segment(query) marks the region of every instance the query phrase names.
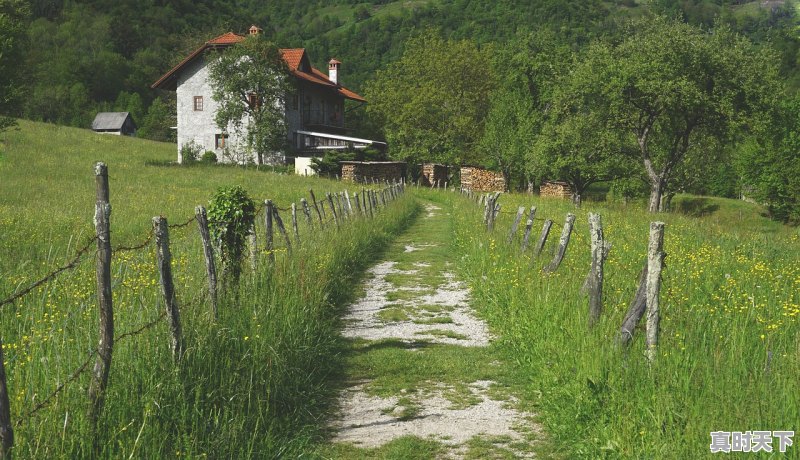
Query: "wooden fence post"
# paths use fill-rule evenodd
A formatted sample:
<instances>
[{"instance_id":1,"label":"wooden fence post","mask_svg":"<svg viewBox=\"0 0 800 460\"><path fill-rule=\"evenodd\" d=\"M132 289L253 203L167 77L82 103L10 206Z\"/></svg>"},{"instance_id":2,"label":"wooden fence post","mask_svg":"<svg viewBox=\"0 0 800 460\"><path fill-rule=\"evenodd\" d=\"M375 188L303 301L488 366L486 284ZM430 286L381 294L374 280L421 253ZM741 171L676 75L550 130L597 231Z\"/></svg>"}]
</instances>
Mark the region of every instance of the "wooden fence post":
<instances>
[{"instance_id":1,"label":"wooden fence post","mask_svg":"<svg viewBox=\"0 0 800 460\"><path fill-rule=\"evenodd\" d=\"M216 267L209 229L206 209L202 206L195 207L195 215L198 223L204 254L209 287L209 294L211 301L213 318L216 320L218 317L217 292L217 280Z\"/></svg>"},{"instance_id":2,"label":"wooden fence post","mask_svg":"<svg viewBox=\"0 0 800 460\"><path fill-rule=\"evenodd\" d=\"M251 270L255 273L257 269L258 250L257 245L257 237L256 233L255 224L253 224L250 230L248 235L249 251Z\"/></svg>"},{"instance_id":3,"label":"wooden fence post","mask_svg":"<svg viewBox=\"0 0 800 460\"><path fill-rule=\"evenodd\" d=\"M319 208L314 194L313 189L309 189L309 191L312 201L312 203L317 214L319 219L320 224L322 227L323 222L323 218Z\"/></svg>"},{"instance_id":4,"label":"wooden fence post","mask_svg":"<svg viewBox=\"0 0 800 460\"><path fill-rule=\"evenodd\" d=\"M4 362L4 355L2 345L2 339L0 339L0 446L0 460L11 460L11 452L14 442L14 438L13 427L11 422L10 405L6 380L6 376Z\"/></svg>"},{"instance_id":5,"label":"wooden fence post","mask_svg":"<svg viewBox=\"0 0 800 460\"><path fill-rule=\"evenodd\" d=\"M640 273L637 291L629 306L621 327L619 341L624 346L628 346L632 340L636 326L644 314L646 307L646 295L647 282L648 264L646 261L643 268Z\"/></svg>"},{"instance_id":6,"label":"wooden fence post","mask_svg":"<svg viewBox=\"0 0 800 460\"><path fill-rule=\"evenodd\" d=\"M96 360L94 366L88 392L90 401L89 418L95 428L103 407L112 358L114 334L111 268L111 246L110 223L111 206L109 202L109 194L108 171L105 163L99 162L95 165L96 187L96 203L94 220L97 240L96 271L97 293L100 320L99 341Z\"/></svg>"},{"instance_id":7,"label":"wooden fence post","mask_svg":"<svg viewBox=\"0 0 800 460\"><path fill-rule=\"evenodd\" d=\"M602 294L604 273L603 273L607 242L604 241L603 229L600 215L589 212L589 221L591 244L591 266L589 276L589 326L593 327L599 319L602 312Z\"/></svg>"},{"instance_id":8,"label":"wooden fence post","mask_svg":"<svg viewBox=\"0 0 800 460\"><path fill-rule=\"evenodd\" d=\"M370 196L367 190L363 189L362 190L362 197L364 202L365 208L366 209L368 210L368 214L370 218L374 217L371 197Z\"/></svg>"},{"instance_id":9,"label":"wooden fence post","mask_svg":"<svg viewBox=\"0 0 800 460\"><path fill-rule=\"evenodd\" d=\"M298 221L297 217L296 204L292 202L291 206L291 210L292 224L293 230L298 246L300 245L300 238L298 228Z\"/></svg>"},{"instance_id":10,"label":"wooden fence post","mask_svg":"<svg viewBox=\"0 0 800 460\"><path fill-rule=\"evenodd\" d=\"M273 206L274 219L277 225L279 231L284 238L285 242L286 242L288 255L291 255L292 249L290 238L281 218L278 211L277 207Z\"/></svg>"},{"instance_id":11,"label":"wooden fence post","mask_svg":"<svg viewBox=\"0 0 800 460\"><path fill-rule=\"evenodd\" d=\"M337 227L338 230L339 227L339 222L338 218L331 194L326 192L326 196L330 206L333 216L334 221Z\"/></svg>"},{"instance_id":12,"label":"wooden fence post","mask_svg":"<svg viewBox=\"0 0 800 460\"><path fill-rule=\"evenodd\" d=\"M541 253L543 249L549 234L551 228L554 221L548 219L544 222L541 233L533 254L533 258L537 258Z\"/></svg>"},{"instance_id":13,"label":"wooden fence post","mask_svg":"<svg viewBox=\"0 0 800 460\"><path fill-rule=\"evenodd\" d=\"M353 211L352 205L348 189L344 191L345 200L348 214L352 219Z\"/></svg>"},{"instance_id":14,"label":"wooden fence post","mask_svg":"<svg viewBox=\"0 0 800 460\"><path fill-rule=\"evenodd\" d=\"M510 244L514 237L518 228L520 222L526 207L520 206L515 217L515 219L510 230L509 235L507 239L507 243Z\"/></svg>"},{"instance_id":15,"label":"wooden fence post","mask_svg":"<svg viewBox=\"0 0 800 460\"><path fill-rule=\"evenodd\" d=\"M169 233L167 219L161 216L157 216L152 218L156 244L157 263L160 279L161 290L165 301L166 315L170 326L171 338L171 347L173 358L176 362L180 361L183 353L182 331L179 310L176 297L171 267L171 254L169 246Z\"/></svg>"},{"instance_id":16,"label":"wooden fence post","mask_svg":"<svg viewBox=\"0 0 800 460\"><path fill-rule=\"evenodd\" d=\"M265 216L266 238L266 250L268 254L268 259L272 267L275 261L274 251L273 230L273 204L272 200L265 200Z\"/></svg>"},{"instance_id":17,"label":"wooden fence post","mask_svg":"<svg viewBox=\"0 0 800 460\"><path fill-rule=\"evenodd\" d=\"M529 239L536 212L536 206L531 206L525 230L521 247L521 251L524 252L527 248L529 244Z\"/></svg>"},{"instance_id":18,"label":"wooden fence post","mask_svg":"<svg viewBox=\"0 0 800 460\"><path fill-rule=\"evenodd\" d=\"M308 205L307 201L305 198L301 198L301 203L303 212L305 216L307 223L309 227L313 228L313 220L311 217L310 209Z\"/></svg>"},{"instance_id":19,"label":"wooden fence post","mask_svg":"<svg viewBox=\"0 0 800 460\"><path fill-rule=\"evenodd\" d=\"M358 192L357 192L355 193L354 194L354 200L356 204L356 209L358 214L361 215L362 213L362 211L359 196Z\"/></svg>"},{"instance_id":20,"label":"wooden fence post","mask_svg":"<svg viewBox=\"0 0 800 460\"><path fill-rule=\"evenodd\" d=\"M559 268L567 249L575 219L575 215L571 213L568 213L566 219L559 242L559 246L555 255L550 264L542 270L546 272L554 272Z\"/></svg>"},{"instance_id":21,"label":"wooden fence post","mask_svg":"<svg viewBox=\"0 0 800 460\"><path fill-rule=\"evenodd\" d=\"M342 204L342 198L340 193L337 192L332 195L335 197L335 202L338 215L343 221L346 217L344 211L343 213Z\"/></svg>"},{"instance_id":22,"label":"wooden fence post","mask_svg":"<svg viewBox=\"0 0 800 460\"><path fill-rule=\"evenodd\" d=\"M661 281L661 273L665 254L663 250L664 228L665 224L662 222L652 222L650 225L650 232L648 250L648 264L646 306L646 344L647 356L650 361L654 361L657 355L660 316L659 309L659 297Z\"/></svg>"}]
</instances>

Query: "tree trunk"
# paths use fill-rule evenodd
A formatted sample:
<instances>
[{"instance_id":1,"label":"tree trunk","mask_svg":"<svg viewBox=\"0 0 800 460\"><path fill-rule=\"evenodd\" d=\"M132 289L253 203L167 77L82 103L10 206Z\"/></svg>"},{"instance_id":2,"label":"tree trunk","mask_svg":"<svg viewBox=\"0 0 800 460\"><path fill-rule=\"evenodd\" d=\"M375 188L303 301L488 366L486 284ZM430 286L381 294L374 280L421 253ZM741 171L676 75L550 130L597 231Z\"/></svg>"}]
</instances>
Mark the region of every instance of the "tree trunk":
<instances>
[{"instance_id":1,"label":"tree trunk","mask_svg":"<svg viewBox=\"0 0 800 460\"><path fill-rule=\"evenodd\" d=\"M664 185L662 180L659 179L655 181L651 180L651 190L649 202L649 212L654 213L662 211L662 197L664 189Z\"/></svg>"}]
</instances>

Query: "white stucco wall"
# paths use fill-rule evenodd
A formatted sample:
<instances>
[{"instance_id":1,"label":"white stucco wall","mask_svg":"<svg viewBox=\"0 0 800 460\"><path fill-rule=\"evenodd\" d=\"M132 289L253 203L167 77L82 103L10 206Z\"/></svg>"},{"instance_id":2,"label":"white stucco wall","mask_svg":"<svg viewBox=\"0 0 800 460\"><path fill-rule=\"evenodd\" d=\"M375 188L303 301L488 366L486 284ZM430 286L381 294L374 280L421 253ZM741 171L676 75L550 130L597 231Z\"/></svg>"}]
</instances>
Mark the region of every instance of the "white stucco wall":
<instances>
[{"instance_id":1,"label":"white stucco wall","mask_svg":"<svg viewBox=\"0 0 800 460\"><path fill-rule=\"evenodd\" d=\"M180 151L183 145L193 142L201 147L200 155L207 150L215 152L219 161L230 161L230 158L224 158L222 149L215 149L215 135L223 133L216 125L214 117L219 105L212 99L212 90L208 77L208 67L202 57L187 64L178 75L176 92L177 100L177 131L178 163L183 161ZM287 143L294 147L303 147L296 144L295 132L306 128L303 119L304 102L308 97L311 102L310 109L318 113L324 109L326 117L332 112L334 103L338 104L340 116L344 116L344 99L334 94L328 89L305 83L300 83L297 88L298 94L298 108L294 108L291 94L286 98L285 119L287 126ZM236 151L242 143L230 127L227 131L229 135L227 145ZM194 111L194 96L203 96L203 111ZM256 161L255 154L251 161ZM282 161L283 157L275 159Z\"/></svg>"},{"instance_id":2,"label":"white stucco wall","mask_svg":"<svg viewBox=\"0 0 800 460\"><path fill-rule=\"evenodd\" d=\"M303 176L309 175L316 175L316 173L311 167L311 157L295 157L295 174Z\"/></svg>"},{"instance_id":3,"label":"white stucco wall","mask_svg":"<svg viewBox=\"0 0 800 460\"><path fill-rule=\"evenodd\" d=\"M215 135L223 133L217 126L214 120L218 105L212 96L212 90L208 77L208 68L202 58L187 65L178 77L176 93L177 97L177 129L178 163L182 162L180 150L183 145L193 141L201 147L203 151L212 151L216 153L219 161L225 161L222 149L216 149ZM203 96L203 111L194 111L194 96ZM234 133L229 129L228 145L235 148L239 141Z\"/></svg>"}]
</instances>

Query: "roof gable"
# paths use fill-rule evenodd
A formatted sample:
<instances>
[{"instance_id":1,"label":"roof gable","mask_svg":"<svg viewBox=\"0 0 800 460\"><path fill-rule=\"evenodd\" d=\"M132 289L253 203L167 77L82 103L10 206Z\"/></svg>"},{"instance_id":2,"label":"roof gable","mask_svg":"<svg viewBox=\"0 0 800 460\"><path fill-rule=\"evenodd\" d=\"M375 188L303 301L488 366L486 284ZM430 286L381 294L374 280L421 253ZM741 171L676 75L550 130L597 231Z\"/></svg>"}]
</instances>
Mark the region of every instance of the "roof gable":
<instances>
[{"instance_id":1,"label":"roof gable","mask_svg":"<svg viewBox=\"0 0 800 460\"><path fill-rule=\"evenodd\" d=\"M99 112L92 123L92 130L120 130L130 116L129 112Z\"/></svg>"},{"instance_id":2,"label":"roof gable","mask_svg":"<svg viewBox=\"0 0 800 460\"><path fill-rule=\"evenodd\" d=\"M327 75L312 66L304 48L280 49L281 54L288 67L291 74L301 80L333 89L341 96L355 101L366 102L364 98L351 90L330 81ZM233 32L229 32L209 40L156 81L150 88L175 91L177 86L177 77L181 70L192 61L202 55L206 50L215 48L226 47L242 41L246 38Z\"/></svg>"}]
</instances>

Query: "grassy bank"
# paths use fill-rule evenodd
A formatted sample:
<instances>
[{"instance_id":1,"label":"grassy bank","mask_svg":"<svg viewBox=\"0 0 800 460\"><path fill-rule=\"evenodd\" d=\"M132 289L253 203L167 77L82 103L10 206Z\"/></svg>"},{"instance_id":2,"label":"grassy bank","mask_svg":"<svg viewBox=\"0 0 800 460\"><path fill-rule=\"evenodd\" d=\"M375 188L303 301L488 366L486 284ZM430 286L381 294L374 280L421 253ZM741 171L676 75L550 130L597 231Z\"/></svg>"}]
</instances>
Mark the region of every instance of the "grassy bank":
<instances>
[{"instance_id":1,"label":"grassy bank","mask_svg":"<svg viewBox=\"0 0 800 460\"><path fill-rule=\"evenodd\" d=\"M634 208L588 203L578 211L564 201L541 199L520 195L504 195L499 199L503 210L493 234L487 234L482 226L482 209L454 195L464 211L456 216L455 246L461 253L460 269L472 286L475 304L500 336L500 343L519 376L527 382L523 397L536 405L542 421L558 450L570 458L701 458L709 455L710 431L797 430L800 405L800 244L797 229L780 226L760 216L755 206L729 200L681 197L677 208L700 217L673 214L651 215ZM650 220L666 221L666 267L663 275L660 355L652 367L644 359L643 330L638 330L629 352L616 345L620 325L637 286L637 276L646 259L648 228ZM579 293L589 266L588 211L602 214L606 238L614 244L605 268L604 313L597 327L588 328L588 299ZM543 218L556 221L542 256L532 260L530 250L521 254L519 232L511 246L505 240L518 205L539 207L531 239L538 238ZM551 259L566 212L577 213L576 227L564 261L557 273L546 275L539 270ZM798 456L800 449L793 445L789 456Z\"/></svg>"},{"instance_id":2,"label":"grassy bank","mask_svg":"<svg viewBox=\"0 0 800 460\"><path fill-rule=\"evenodd\" d=\"M221 299L219 320L213 322L207 295L202 252L195 223L170 230L174 274L187 352L178 367L172 362L167 322L159 318L163 310L152 242L138 250L116 252L112 264L116 340L107 399L96 438L87 419L89 372L72 373L90 359L97 342L93 249L78 265L13 304L4 306L0 320L16 441L14 453L18 458L81 458L96 453L101 457L165 458L171 457L262 458L301 453L318 430L320 417L330 401L326 381L337 366L337 306L347 300L361 271L419 211L412 198L401 198L369 221L359 219L342 225L342 230L309 228L301 217L299 248L296 239L291 257L283 242L277 244L275 268L268 268L266 252L260 251L255 272L247 267L237 289L230 289ZM175 145L93 134L87 131L21 121L21 130L5 134L0 189L0 295L1 299L67 261L93 233L94 183L91 164L99 159L108 163L111 186L113 248L145 242L154 216L164 214L172 225L189 219L196 204L205 204L218 186L240 184L257 200L272 198L283 209L313 188L318 193L343 190L342 183L278 175L263 171L219 166L175 167L161 166L175 157ZM259 246L263 248L263 212L257 219ZM49 400L45 399L65 383L63 390ZM42 401L47 404L30 414ZM281 211L288 225L288 213Z\"/></svg>"}]
</instances>

